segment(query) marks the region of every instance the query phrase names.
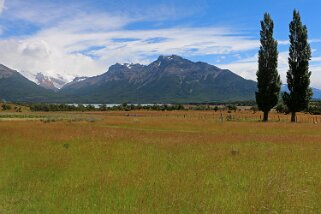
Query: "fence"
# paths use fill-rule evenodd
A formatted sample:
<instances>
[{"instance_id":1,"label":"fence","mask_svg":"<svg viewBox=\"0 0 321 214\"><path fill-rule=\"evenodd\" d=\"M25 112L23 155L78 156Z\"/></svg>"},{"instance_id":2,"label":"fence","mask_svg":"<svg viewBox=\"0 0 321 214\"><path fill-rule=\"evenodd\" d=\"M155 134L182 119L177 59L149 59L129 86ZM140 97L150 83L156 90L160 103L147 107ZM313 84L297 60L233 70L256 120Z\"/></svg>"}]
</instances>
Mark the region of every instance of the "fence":
<instances>
[{"instance_id":1,"label":"fence","mask_svg":"<svg viewBox=\"0 0 321 214\"><path fill-rule=\"evenodd\" d=\"M189 119L208 120L212 120L220 122L227 122L240 121L238 122L247 121L251 121L253 122L262 121L263 117L263 113L259 112L254 113L248 110L243 110L241 111L230 112L224 111L215 112L213 111L172 111L168 112L150 111L144 111L122 112L117 112L107 113L107 115L114 116L139 117L153 117L172 118ZM321 115L313 115L301 113L297 113L297 123L306 123L321 124ZM269 115L269 122L290 122L291 115L281 114L282 113L271 112Z\"/></svg>"}]
</instances>

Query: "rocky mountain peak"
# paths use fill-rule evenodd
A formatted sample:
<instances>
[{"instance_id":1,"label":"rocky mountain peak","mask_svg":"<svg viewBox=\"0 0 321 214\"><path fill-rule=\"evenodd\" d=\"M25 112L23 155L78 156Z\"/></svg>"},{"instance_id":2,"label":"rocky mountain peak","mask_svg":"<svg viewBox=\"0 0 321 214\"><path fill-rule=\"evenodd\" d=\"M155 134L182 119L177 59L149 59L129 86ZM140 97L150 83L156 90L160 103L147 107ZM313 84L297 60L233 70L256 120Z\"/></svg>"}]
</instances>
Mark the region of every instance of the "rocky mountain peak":
<instances>
[{"instance_id":1,"label":"rocky mountain peak","mask_svg":"<svg viewBox=\"0 0 321 214\"><path fill-rule=\"evenodd\" d=\"M40 86L46 89L48 89L52 90L57 91L64 86L67 82L63 77L59 75L56 77L47 76L42 73L37 73L35 77L36 83Z\"/></svg>"}]
</instances>

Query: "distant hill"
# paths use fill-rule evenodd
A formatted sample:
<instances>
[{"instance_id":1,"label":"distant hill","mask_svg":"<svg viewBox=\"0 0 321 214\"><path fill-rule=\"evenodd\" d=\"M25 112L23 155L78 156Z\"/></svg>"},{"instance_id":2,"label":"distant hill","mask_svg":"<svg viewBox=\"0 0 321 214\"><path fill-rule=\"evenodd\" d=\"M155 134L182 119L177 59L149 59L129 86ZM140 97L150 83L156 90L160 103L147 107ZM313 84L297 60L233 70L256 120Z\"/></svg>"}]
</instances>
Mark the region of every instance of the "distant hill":
<instances>
[{"instance_id":1,"label":"distant hill","mask_svg":"<svg viewBox=\"0 0 321 214\"><path fill-rule=\"evenodd\" d=\"M235 74L229 70L225 70L203 62L193 62L178 56L173 55L171 56L161 56L155 61L148 65L134 64L116 64L110 67L106 73L93 77L80 77L76 78L59 90L56 86L59 82L53 80L41 74L36 75L39 85L29 80L16 71L15 71L0 64L0 100L18 102L43 102L66 103L164 103L197 103L254 100L254 96L256 89L256 82L247 80Z\"/></svg>"},{"instance_id":2,"label":"distant hill","mask_svg":"<svg viewBox=\"0 0 321 214\"><path fill-rule=\"evenodd\" d=\"M171 56L161 56L155 61L148 65L132 64L116 64L110 67L108 71L101 75L74 81L64 86L59 93L68 97L72 102L91 103L189 103L193 102L197 103L221 101L253 100L257 84L253 81L247 80L239 76L228 70L221 69L203 62L193 62L178 56L173 55Z\"/></svg>"},{"instance_id":3,"label":"distant hill","mask_svg":"<svg viewBox=\"0 0 321 214\"><path fill-rule=\"evenodd\" d=\"M314 88L312 86L313 96L312 98L316 100L321 100L321 91L320 89ZM281 88L281 92L289 92L287 84L283 84Z\"/></svg>"},{"instance_id":4,"label":"distant hill","mask_svg":"<svg viewBox=\"0 0 321 214\"><path fill-rule=\"evenodd\" d=\"M77 103L146 103L198 103L255 100L256 82L242 78L229 70L221 69L215 66L201 62L194 62L175 55L170 56L161 56L155 61L148 65L134 64L116 64L110 67L108 71L104 74L92 77L78 77L66 85L61 79L50 78L40 73L36 77L38 84L31 81L26 78L18 72L0 64L0 101L25 102ZM313 99L321 100L321 89L312 88L313 92ZM282 85L281 92L288 91L287 85ZM61 85L65 85L62 89L58 90Z\"/></svg>"},{"instance_id":5,"label":"distant hill","mask_svg":"<svg viewBox=\"0 0 321 214\"><path fill-rule=\"evenodd\" d=\"M26 102L50 102L48 101L58 100L58 95L54 92L50 90L45 89L39 86L35 83L29 80L16 71L9 68L5 66L0 64L0 100L3 101Z\"/></svg>"}]
</instances>

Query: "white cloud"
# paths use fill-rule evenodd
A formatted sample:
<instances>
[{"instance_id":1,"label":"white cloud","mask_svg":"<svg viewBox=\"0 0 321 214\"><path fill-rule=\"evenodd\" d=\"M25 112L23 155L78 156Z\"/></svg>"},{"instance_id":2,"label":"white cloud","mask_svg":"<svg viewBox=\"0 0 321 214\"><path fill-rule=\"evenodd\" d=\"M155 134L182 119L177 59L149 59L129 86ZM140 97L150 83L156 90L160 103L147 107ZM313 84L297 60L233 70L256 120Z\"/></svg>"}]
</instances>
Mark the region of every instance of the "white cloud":
<instances>
[{"instance_id":1,"label":"white cloud","mask_svg":"<svg viewBox=\"0 0 321 214\"><path fill-rule=\"evenodd\" d=\"M49 44L42 40L28 40L24 41L10 40L0 41L0 46L3 48L0 52L0 60L6 65L28 74L29 72L29 78L34 79L30 73L34 75L39 72L41 72L47 75L54 77L61 75L65 77L69 80L79 75L83 75L82 72L86 74L95 75L94 71L102 69L104 67L99 67L99 63L96 62L90 58L82 55L77 54L71 55L65 54L58 49L50 46Z\"/></svg>"},{"instance_id":2,"label":"white cloud","mask_svg":"<svg viewBox=\"0 0 321 214\"><path fill-rule=\"evenodd\" d=\"M312 57L311 62L321 62L321 57Z\"/></svg>"},{"instance_id":3,"label":"white cloud","mask_svg":"<svg viewBox=\"0 0 321 214\"><path fill-rule=\"evenodd\" d=\"M5 0L0 0L0 15L2 13L5 7Z\"/></svg>"},{"instance_id":4,"label":"white cloud","mask_svg":"<svg viewBox=\"0 0 321 214\"><path fill-rule=\"evenodd\" d=\"M255 80L256 82L256 73L258 68L257 55L251 57L236 61L231 63L217 65L220 67L228 69L247 79ZM321 57L312 57L310 65L310 71L312 72L311 81L311 85L312 87L321 88ZM288 70L288 53L286 50L285 52L281 52L279 53L278 64L278 70L280 74L282 82L286 84L286 74Z\"/></svg>"}]
</instances>

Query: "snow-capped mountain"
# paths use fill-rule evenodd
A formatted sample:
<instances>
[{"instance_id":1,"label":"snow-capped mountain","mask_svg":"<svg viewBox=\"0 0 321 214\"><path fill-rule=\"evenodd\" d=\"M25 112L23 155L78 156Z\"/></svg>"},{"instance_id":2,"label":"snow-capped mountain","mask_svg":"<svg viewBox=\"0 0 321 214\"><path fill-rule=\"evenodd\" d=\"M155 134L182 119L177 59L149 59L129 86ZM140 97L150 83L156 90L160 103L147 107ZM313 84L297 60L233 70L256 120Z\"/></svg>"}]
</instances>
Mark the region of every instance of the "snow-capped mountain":
<instances>
[{"instance_id":1,"label":"snow-capped mountain","mask_svg":"<svg viewBox=\"0 0 321 214\"><path fill-rule=\"evenodd\" d=\"M36 78L37 82L36 83L40 86L47 89L56 90L54 91L58 90L64 86L67 82L63 77L59 75L58 78L51 77L43 75L42 73L38 73L35 78Z\"/></svg>"},{"instance_id":2,"label":"snow-capped mountain","mask_svg":"<svg viewBox=\"0 0 321 214\"><path fill-rule=\"evenodd\" d=\"M57 91L60 89L69 82L69 80L61 75L59 74L57 74L53 76L49 75L39 72L35 74L32 73L27 71L20 71L21 74L30 80L34 82L43 88L52 90Z\"/></svg>"}]
</instances>

